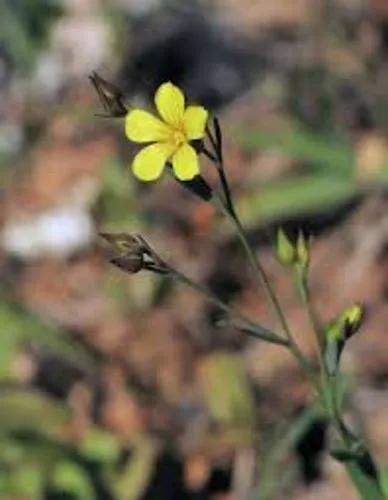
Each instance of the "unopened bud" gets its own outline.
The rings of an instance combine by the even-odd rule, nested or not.
[[[113,84],[107,81],[102,78],[94,71],[89,77],[90,80],[95,88],[97,92],[102,105],[107,115],[101,115],[107,117],[122,117],[126,116],[127,112],[127,108],[124,104],[124,96],[119,88]]]
[[[330,375],[334,375],[337,370],[343,350],[346,344],[346,341],[358,331],[362,323],[363,315],[363,310],[361,306],[357,304],[353,304],[343,311],[329,326],[326,331],[325,361],[328,372]]]
[[[363,311],[362,307],[358,304],[353,304],[344,310],[330,326],[327,331],[327,336],[329,340],[347,340],[356,333],[359,329],[362,323],[363,315]]]
[[[283,230],[279,227],[277,234],[276,254],[278,259],[280,263],[284,265],[288,265],[292,264],[295,260],[296,252],[294,246],[289,239]]]
[[[296,246],[296,257],[297,263],[303,267],[305,269],[308,267],[310,258],[309,249],[309,243],[306,239],[302,232],[299,232],[299,233]]]
[[[364,314],[363,309],[359,304],[354,304],[347,308],[342,314],[342,318],[344,333],[345,338],[348,339],[352,336],[358,331],[361,326]]]

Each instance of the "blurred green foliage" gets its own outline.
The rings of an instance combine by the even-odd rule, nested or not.
[[[44,46],[49,32],[49,28],[53,21],[59,17],[62,11],[60,4],[54,0],[2,0],[0,4],[0,44],[4,45],[6,49],[10,54],[12,60],[19,70],[32,70],[37,54]]]
[[[250,225],[280,218],[285,214],[289,217],[310,214],[340,206],[351,200],[362,192],[362,187],[354,178],[354,169],[355,159],[352,147],[345,141],[329,139],[311,131],[295,123],[290,129],[284,132],[269,133],[257,130],[247,129],[240,130],[236,132],[237,139],[243,151],[250,153],[255,153],[274,149],[299,163],[298,173],[257,187],[253,182],[248,188],[246,196],[240,200],[240,208],[244,221]]]
[[[102,189],[96,210],[101,226],[107,232],[123,232],[127,230],[133,232],[140,227],[140,222],[138,213],[135,206],[135,198],[134,187],[129,176],[125,176],[125,168],[120,160],[115,157],[111,157],[105,164],[102,175]]]
[[[94,364],[94,360],[90,353],[79,343],[69,337],[69,335],[62,332],[56,327],[45,323],[35,316],[27,312],[17,305],[4,300],[2,303],[0,300],[0,323],[1,327],[0,344],[0,380],[11,377],[12,363],[17,353],[31,345],[37,346],[59,356],[64,358],[77,365],[86,369],[92,369]]]

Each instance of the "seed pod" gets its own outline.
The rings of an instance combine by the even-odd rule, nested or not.
[[[111,246],[112,250],[114,251],[114,255],[110,260],[111,263],[129,273],[136,273],[145,268],[145,264],[144,258],[146,251],[142,242],[137,237],[130,234],[122,233],[113,234],[111,233],[100,233],[100,236],[104,238]]]
[[[107,81],[102,78],[94,71],[89,77],[90,80],[95,88],[97,92],[102,105],[107,114],[101,116],[108,117],[122,117],[126,116],[127,112],[127,108],[124,104],[124,97],[120,89],[113,84]]]
[[[142,254],[133,253],[122,257],[115,257],[109,260],[111,263],[117,267],[131,274],[134,274],[144,269],[144,258]]]

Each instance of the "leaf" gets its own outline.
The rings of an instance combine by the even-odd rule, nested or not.
[[[378,472],[375,464],[368,450],[359,445],[354,450],[344,449],[341,448],[332,450],[330,453],[333,458],[345,464],[352,480],[359,493],[362,500],[384,500],[384,495],[381,488]]]
[[[348,472],[352,479],[354,484],[358,491],[361,500],[384,500],[385,496],[381,489],[378,478],[365,473],[365,470],[358,465],[360,464],[354,464],[352,463],[347,465]]]
[[[285,488],[293,482],[298,475],[298,468],[292,468],[292,461],[290,461],[287,467],[287,474],[282,474],[280,479],[278,473],[291,449],[295,447],[297,443],[313,423],[320,415],[315,407],[314,406],[304,409],[298,417],[291,422],[287,422],[284,429],[278,421],[275,425],[275,430],[272,435],[267,432],[264,439],[269,441],[262,446],[261,459],[262,467],[259,485],[252,493],[248,500],[267,500],[275,498],[284,498],[284,494]]]
[[[140,437],[136,442],[131,450],[131,455],[124,465],[119,474],[113,475],[111,481],[116,500],[135,500],[140,499],[143,492],[147,485],[155,463],[157,454],[157,448],[153,442],[148,438]]]
[[[342,463],[350,462],[353,461],[357,461],[360,457],[360,453],[359,451],[355,451],[339,448],[337,448],[330,451],[330,455],[336,460]]]
[[[281,218],[285,213],[289,217],[325,210],[329,207],[331,211],[334,206],[339,206],[352,200],[361,192],[357,184],[348,179],[339,178],[334,176],[306,174],[296,176],[263,186],[258,189],[254,189],[238,202],[237,206],[238,212],[246,225],[251,225]]]
[[[10,500],[16,498],[34,500],[39,500],[42,498],[44,483],[44,478],[41,470],[35,465],[24,462],[16,465],[10,470],[0,470],[0,495],[3,500]]]
[[[193,194],[197,196],[204,201],[208,202],[213,199],[213,192],[211,188],[207,183],[205,179],[200,175],[199,175],[188,181],[178,181],[181,186],[185,189],[189,191]]]
[[[5,356],[4,363],[9,363],[11,355],[26,344],[30,343],[36,345],[43,347],[56,354],[84,368],[93,369],[95,364],[94,358],[84,347],[80,342],[77,342],[53,326],[45,323],[35,316],[16,306],[7,302],[0,302],[0,323],[2,326],[2,330],[0,338],[0,356]],[[0,375],[5,368],[1,368]]]
[[[18,389],[4,389],[0,391],[0,428],[3,433],[7,432],[28,431],[40,432],[45,435],[49,435],[54,433],[68,421],[69,414],[65,407],[41,394],[30,390]]]
[[[221,326],[229,325],[236,329],[253,337],[260,340],[279,345],[287,346],[289,344],[288,340],[273,332],[259,325],[240,322],[236,320],[231,320],[223,319],[217,322],[217,326]]]
[[[71,494],[80,500],[95,500],[95,493],[90,479],[84,469],[74,462],[62,460],[55,467],[52,479],[52,485],[58,492]]]
[[[229,429],[243,429],[248,431],[252,431],[255,419],[254,404],[252,391],[240,359],[234,354],[224,352],[220,352],[207,356],[201,363],[199,374],[199,383],[205,399],[208,410],[212,418],[219,425]]]
[[[250,151],[257,151],[266,148],[275,148],[287,154],[297,160],[311,163],[315,170],[320,171],[334,173],[337,178],[341,176],[347,176],[351,173],[354,163],[354,153],[350,145],[343,141],[341,142],[332,138],[326,138],[319,134],[317,134],[298,124],[293,124],[289,130],[273,133],[245,129],[238,134],[239,141],[242,147]]]
[[[328,372],[329,376],[334,376],[337,372],[341,354],[343,350],[345,344],[343,340],[336,340],[330,339],[332,340],[327,340],[325,348],[324,356],[325,362]]]
[[[106,463],[113,463],[118,460],[120,453],[120,442],[114,435],[101,428],[95,427],[90,429],[79,444],[78,447],[81,454],[91,460]]]

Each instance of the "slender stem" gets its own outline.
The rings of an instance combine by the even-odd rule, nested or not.
[[[213,153],[208,150],[208,149],[204,147],[202,151],[205,155],[206,156],[213,162],[217,162],[217,159]]]
[[[248,328],[250,328],[254,331],[258,326],[252,321],[240,312],[233,309],[227,304],[225,303],[216,296],[207,288],[191,279],[182,273],[170,267],[167,273],[178,281],[190,287],[203,295],[211,302],[231,317],[240,321]],[[286,339],[277,334],[270,332],[273,337],[273,341],[280,345],[284,345],[285,347],[289,347]]]
[[[313,307],[310,295],[308,294],[306,298],[306,304],[305,302],[306,310],[307,314],[309,318],[314,334],[316,342],[316,345],[319,362],[324,366],[323,359],[323,353],[324,345],[321,333],[321,329],[314,307]]]
[[[207,134],[212,145],[215,154],[217,158],[214,163],[220,178],[222,189],[226,199],[226,203],[218,194],[218,199],[221,209],[228,220],[232,222],[236,230],[238,237],[244,248],[251,266],[255,272],[260,288],[263,287],[268,301],[271,305],[285,333],[291,342],[294,343],[291,332],[284,314],[268,277],[262,265],[255,255],[248,241],[243,227],[234,206],[228,181],[226,177],[221,150],[216,143],[210,130],[207,127]],[[215,155],[211,154],[210,159]]]
[[[312,302],[310,289],[308,280],[307,271],[303,271],[302,274],[296,273],[297,286],[300,291],[301,298],[305,307],[313,332],[315,341],[315,348],[317,355],[321,377],[322,386],[328,381],[328,375],[327,368],[324,359],[324,353],[325,343],[322,330],[319,319],[317,315]]]
[[[324,333],[321,324],[321,322],[317,314],[313,304],[312,299],[309,283],[308,276],[303,279],[301,284],[304,290],[304,299],[306,310],[313,328],[316,336],[316,340],[322,354],[324,349],[325,341]]]
[[[241,313],[232,309],[232,308],[217,297],[208,289],[202,285],[192,280],[182,273],[173,268],[169,268],[168,274],[173,277],[178,281],[192,288],[202,294],[210,301],[230,316],[243,322],[249,327],[256,327],[255,323]],[[310,367],[291,335],[291,337],[287,337],[288,344],[282,343],[294,356],[317,392],[318,396],[320,393],[320,388]],[[278,336],[280,341],[283,337]]]
[[[234,205],[228,181],[226,176],[222,152],[222,147],[213,136],[208,127],[207,130],[207,135],[212,146],[214,154],[212,152],[208,157],[216,156],[216,161],[213,161],[218,173],[225,198],[225,201],[218,193],[216,196],[218,200],[220,208],[229,221],[234,225],[239,239],[246,253],[248,259],[257,279],[260,289],[263,288],[267,299],[273,310],[275,316],[279,322],[289,343],[288,347],[307,376],[319,392],[319,384],[317,384],[309,363],[300,349],[293,336],[286,319],[279,301],[267,275],[260,261],[255,255],[248,241],[243,227],[236,211]]]
[[[219,308],[228,314],[239,318],[245,320],[243,321],[248,321],[242,314],[232,310],[230,306],[225,303],[216,296],[208,289],[200,284],[192,280],[188,277],[182,273],[174,269],[170,269],[170,275],[180,282],[187,285],[203,295],[211,302]]]
[[[234,208],[232,204],[232,213],[220,198],[221,208],[225,215],[233,224],[251,265],[258,280],[259,287],[264,289],[268,301],[272,307],[278,319],[289,343],[289,348],[302,368],[308,375],[310,380],[315,379],[310,366],[296,342],[292,334],[280,304],[272,287],[268,277],[263,267],[260,262],[256,257],[246,237],[245,232]],[[316,385],[316,381],[314,381],[314,385]]]

